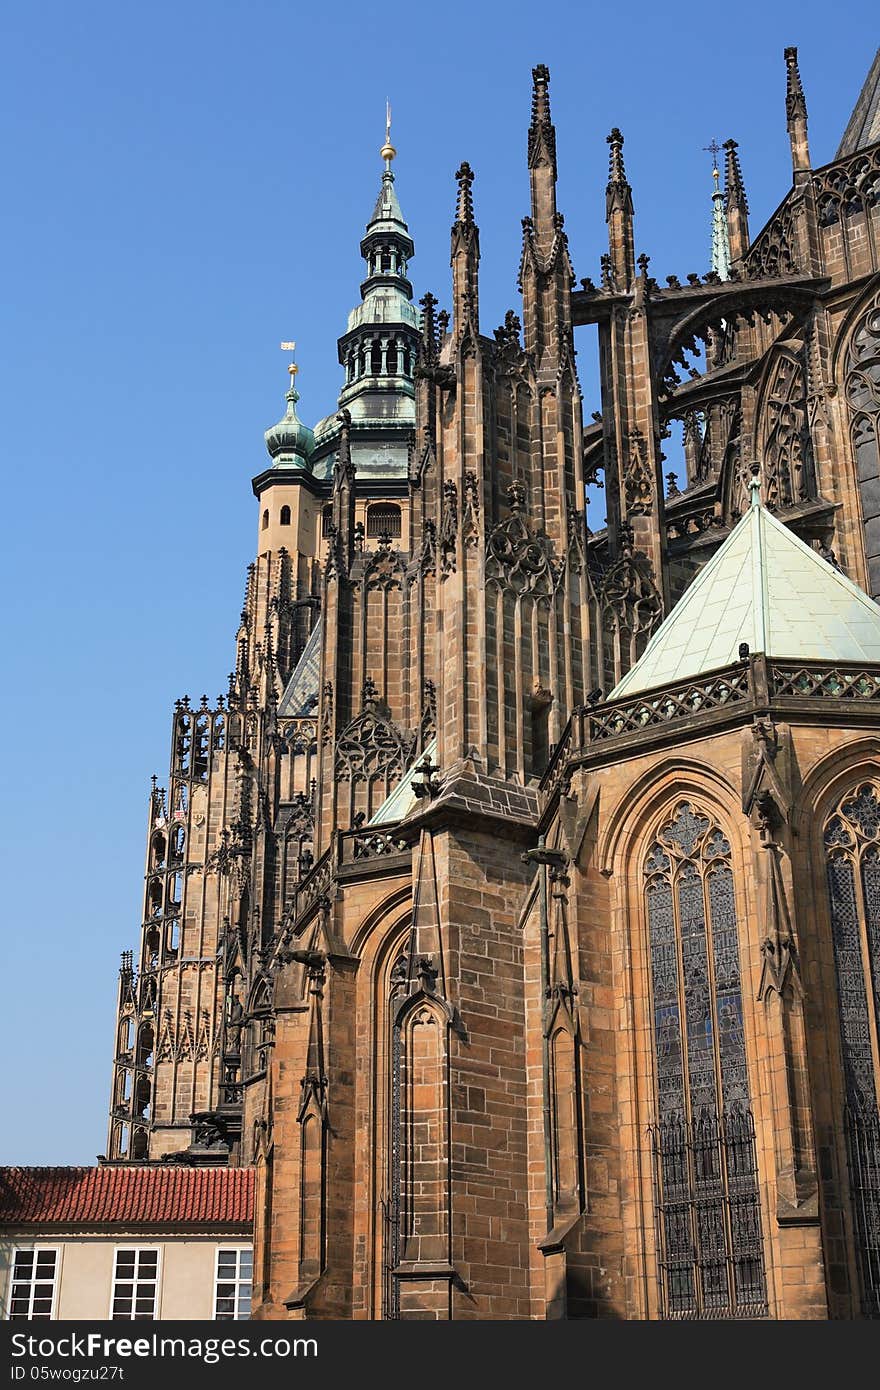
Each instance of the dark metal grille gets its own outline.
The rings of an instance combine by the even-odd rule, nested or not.
[[[661,830],[645,861],[647,914],[649,930],[659,1123],[651,1128],[661,1311],[668,1318],[759,1317],[767,1314],[767,1300],[759,1206],[757,1162],[746,1064],[734,892],[729,843],[719,828],[685,801]]]
[[[401,508],[395,505],[371,506],[367,512],[367,524],[366,533],[368,538],[376,538],[387,535],[393,538],[401,536],[402,525]]]
[[[877,787],[865,783],[843,798],[825,825],[826,862],[833,945],[838,992],[838,1011],[846,1097],[844,1115],[849,1185],[864,1316],[880,1317],[880,1127],[874,1059],[880,1010],[880,799]]]
[[[871,1114],[860,1114],[847,1107],[845,1121],[851,1197],[857,1238],[857,1252],[862,1295],[862,1312],[867,1317],[880,1318],[880,1119],[876,1110]]]
[[[651,1128],[660,1275],[661,1309],[666,1318],[707,1319],[718,1317],[764,1317],[768,1313],[757,1183],[757,1164],[753,1121],[750,1110],[719,1116],[707,1113],[694,1120],[672,1119]]]

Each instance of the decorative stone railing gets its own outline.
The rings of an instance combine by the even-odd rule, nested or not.
[[[835,703],[839,712],[852,702],[876,702],[880,716],[880,666],[840,663],[770,661],[759,655],[696,679],[673,684],[574,711],[554,751],[541,783],[541,792],[551,796],[564,779],[568,765],[613,740],[636,741],[653,730],[657,734],[670,727],[685,735],[684,722],[699,719],[699,729],[721,720],[734,708],[736,717],[769,710],[802,708],[817,700]]]

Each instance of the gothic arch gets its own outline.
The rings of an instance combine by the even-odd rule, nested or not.
[[[869,591],[875,598],[880,592],[880,505],[876,499],[880,486],[880,292],[875,281],[871,294],[862,298],[859,315],[848,322],[846,332],[839,335],[837,369],[842,396],[847,437],[854,473],[855,487],[861,503],[859,510],[864,529]]]
[[[609,877],[624,874],[622,855],[626,851],[621,839],[625,836],[630,844],[638,832],[635,827],[641,826],[643,835],[647,834],[646,822],[673,798],[685,799],[691,794],[704,799],[709,798],[729,821],[739,813],[739,796],[737,790],[721,772],[696,758],[678,757],[650,767],[622,792],[602,825],[602,814],[595,858],[600,872]]]
[[[832,1182],[839,1196],[824,1201],[825,1239],[829,1240],[827,1224],[841,1206],[848,1237],[846,1244],[850,1302],[838,1307],[837,1316],[858,1316],[860,1296],[862,1313],[876,1317],[880,1309],[880,1264],[877,1259],[880,1155],[880,1122],[877,1111],[880,1082],[875,1050],[867,1065],[867,1085],[859,1084],[866,1065],[860,1050],[877,1026],[877,950],[871,948],[872,924],[877,918],[877,844],[858,845],[859,838],[836,813],[867,784],[880,791],[880,736],[868,736],[838,748],[817,762],[804,782],[793,823],[799,839],[798,880],[803,884],[800,918],[805,985],[820,1013],[810,1032],[813,1097],[817,1127],[830,1135],[828,1148]],[[862,849],[874,860],[871,885],[863,877]],[[838,1303],[847,1294],[837,1289]]]
[[[384,937],[393,936],[402,921],[408,922],[408,915],[401,919],[395,910],[405,904],[409,905],[412,894],[411,883],[407,883],[395,889],[367,912],[352,935],[350,950],[352,955],[362,958],[367,955],[369,942],[374,932],[385,924]],[[388,926],[385,920],[391,918],[394,913],[393,925]],[[373,944],[372,951],[376,951],[377,947]]]
[[[872,276],[852,305],[848,309],[841,323],[831,351],[831,376],[842,388],[846,355],[853,332],[858,322],[870,308],[880,292],[880,273]]]
[[[390,1003],[393,985],[392,976],[403,954],[411,932],[410,889],[409,885],[398,894],[390,912],[388,903],[368,917],[360,929],[364,996],[359,992],[359,1012],[363,1009],[368,1014],[371,1066],[361,1080],[364,1087],[359,1103],[360,1131],[372,1161],[363,1175],[364,1244],[366,1265],[363,1271],[363,1285],[370,1289],[372,1319],[380,1319],[391,1298],[389,1161],[388,1131],[391,1108],[391,1030]]]
[[[765,504],[771,510],[793,506],[816,498],[815,469],[808,418],[805,344],[790,340],[777,345],[769,354],[758,391],[751,456],[760,461]]]
[[[640,1316],[697,1315],[670,1309],[669,1289],[662,1283],[669,1245],[657,1222],[667,1218],[657,1166],[670,1135],[659,1142],[651,942],[647,912],[645,867],[652,844],[681,803],[688,803],[728,841],[730,877],[726,901],[732,911],[738,955],[742,1037],[751,1102],[748,1115],[736,1120],[748,1132],[728,1133],[725,1120],[707,1120],[706,1133],[679,1134],[679,1140],[734,1163],[730,1148],[741,1142],[750,1156],[750,1168],[762,1176],[772,1171],[772,1118],[764,1115],[765,1080],[760,1059],[764,1055],[765,1023],[752,1004],[758,991],[759,948],[748,933],[756,920],[750,868],[750,827],[742,812],[740,795],[721,772],[689,758],[653,767],[622,793],[600,833],[596,861],[598,869],[612,880],[611,927],[617,958],[615,990],[631,1003],[622,1016],[627,1037],[621,1039],[621,1057],[626,1083],[620,1099],[619,1118],[622,1140],[636,1156],[637,1179],[623,1215],[635,1249],[641,1250],[644,1299]],[[768,1207],[768,1183],[756,1183],[753,1175],[750,1200],[766,1237],[775,1230]],[[766,1282],[772,1288],[773,1269],[767,1244]],[[686,1199],[692,1203],[699,1194],[689,1191]],[[707,1312],[702,1298],[700,1316]]]
[[[857,738],[839,746],[817,760],[802,779],[801,787],[792,815],[792,825],[798,839],[804,843],[809,842],[818,820],[823,818],[831,804],[850,782],[862,776],[877,776],[880,771],[880,736],[871,734]]]
[[[653,1217],[657,1309],[660,1317],[766,1316],[767,1276],[761,1231],[767,1231],[765,1155],[759,1164],[755,1113],[764,1085],[754,1038],[759,1026],[750,1002],[754,997],[741,839],[736,822],[704,792],[676,793],[671,789],[641,817],[626,852],[625,907],[633,979],[639,981],[634,997],[636,1034],[642,1038],[634,1083],[640,1091],[639,1130],[650,1135],[651,1191],[642,1198]]]

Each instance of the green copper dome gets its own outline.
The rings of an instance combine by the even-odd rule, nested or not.
[[[315,446],[314,432],[297,417],[296,407],[299,397],[292,380],[290,390],[286,393],[287,407],[284,418],[265,432],[266,447],[275,467],[294,467],[310,469],[310,458]]]

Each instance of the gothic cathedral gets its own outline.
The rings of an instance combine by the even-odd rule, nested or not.
[[[608,248],[598,282],[575,279],[556,193],[556,147],[546,67],[534,68],[518,310],[488,336],[479,321],[480,250],[471,167],[458,168],[448,312],[429,293],[413,303],[413,242],[398,199],[388,137],[378,198],[360,247],[366,273],[338,350],[344,380],[336,409],[311,429],[299,419],[294,365],[283,418],[266,432],[267,464],[253,481],[259,519],[227,694],[175,705],[169,784],[150,793],[143,920],[137,959],[126,953],[120,977],[107,1161],[248,1165],[256,1170],[254,1316],[315,1319],[852,1318],[880,1315],[880,607],[880,243],[880,53],[832,162],[813,168],[796,49],[785,50],[792,183],[767,225],[753,238],[737,144],[728,139],[713,196],[712,269],[659,284],[636,249],[622,133],[609,133]],[[575,329],[597,328],[602,411],[585,421],[575,359]],[[586,489],[603,485],[608,524],[587,526]],[[664,442],[683,437],[681,474],[664,474]]]

